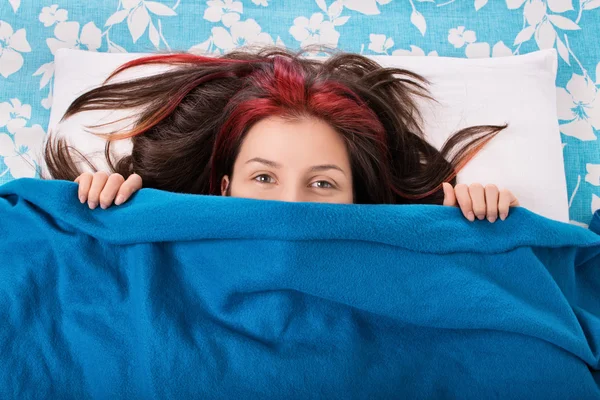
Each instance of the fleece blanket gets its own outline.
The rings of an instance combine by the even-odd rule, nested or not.
[[[549,220],[518,207],[505,222],[467,221],[456,208],[438,206],[336,205],[274,202],[179,194],[143,189],[123,206],[92,210],[78,202],[75,183],[21,179],[0,186],[0,399],[56,398],[139,399],[178,398],[296,398],[499,398],[592,399],[600,397],[600,236],[600,214],[596,214],[590,230]]]

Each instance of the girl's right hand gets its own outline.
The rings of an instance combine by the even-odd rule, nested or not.
[[[86,172],[77,177],[74,182],[79,184],[78,196],[81,203],[85,203],[87,201],[90,209],[95,209],[99,204],[103,210],[107,208],[112,204],[119,205],[128,200],[133,193],[142,188],[142,180],[140,176],[136,174],[130,175],[126,181],[122,175],[114,173],[109,176],[106,172],[99,172],[93,173]]]

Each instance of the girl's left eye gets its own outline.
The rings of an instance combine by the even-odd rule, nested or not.
[[[274,179],[270,176],[266,174],[262,174],[257,176],[253,179],[260,183],[274,183]]]
[[[333,185],[330,183],[326,181],[321,180],[319,181],[313,182],[311,185],[311,187],[328,189],[333,188]]]

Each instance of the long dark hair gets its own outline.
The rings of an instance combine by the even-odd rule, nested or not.
[[[418,97],[430,98],[426,86],[428,82],[418,74],[400,68],[385,68],[365,56],[329,50],[330,58],[319,60],[303,57],[308,48],[295,52],[281,48],[267,47],[253,51],[237,50],[215,58],[185,53],[158,54],[134,60],[118,68],[103,85],[83,94],[72,103],[62,119],[87,110],[143,109],[131,130],[100,135],[106,138],[105,155],[111,172],[127,177],[134,172],[141,176],[144,187],[194,194],[219,194],[221,177],[232,174],[234,162],[245,134],[253,124],[268,116],[277,115],[287,118],[315,117],[327,122],[345,139],[349,153],[353,177],[355,203],[418,203],[441,204],[443,200],[442,182],[455,184],[457,172],[491,139],[507,126],[486,125],[469,127],[453,134],[439,151],[424,139],[421,116],[416,101]],[[55,179],[73,180],[82,173],[75,158],[79,158],[95,170],[94,165],[62,139],[51,134],[46,144],[44,158],[50,174]],[[158,75],[123,82],[107,83],[125,69],[147,64],[166,64],[171,68]],[[113,162],[110,151],[112,141],[131,137],[133,146],[131,154]]]

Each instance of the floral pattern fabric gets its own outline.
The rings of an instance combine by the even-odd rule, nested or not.
[[[555,48],[560,56],[557,83],[557,116],[562,137],[569,197],[570,217],[573,223],[585,226],[600,205],[600,0],[215,0],[93,0],[83,3],[77,0],[45,1],[0,0],[0,184],[16,178],[36,176],[35,157],[43,143],[51,106],[54,66],[53,57],[56,50],[63,47],[102,52],[150,52],[156,50],[179,50],[218,55],[245,44],[275,44],[295,49],[310,44],[322,44],[361,54],[468,57],[503,57],[527,53],[540,49]]]

